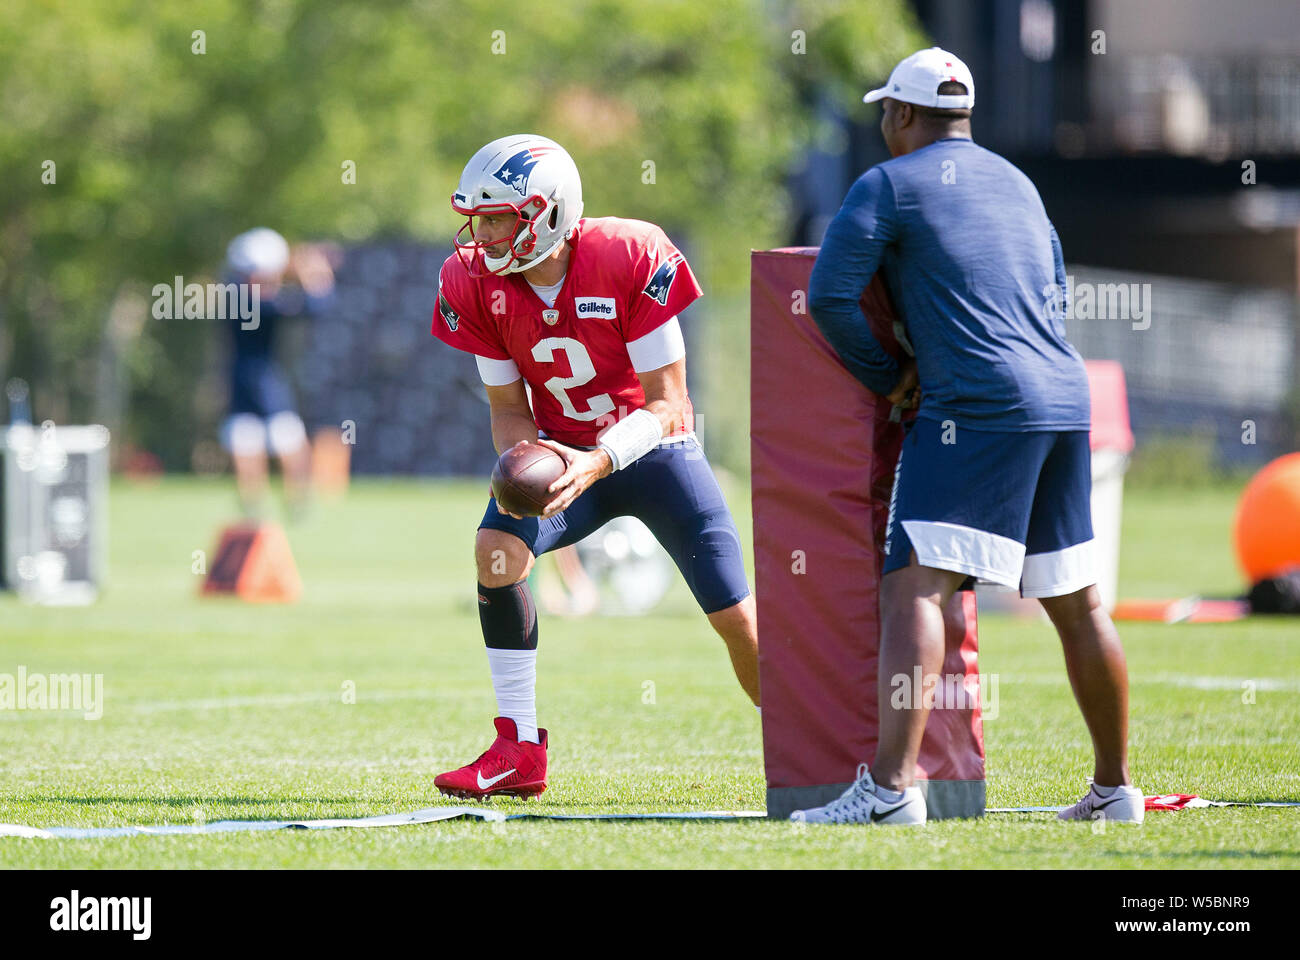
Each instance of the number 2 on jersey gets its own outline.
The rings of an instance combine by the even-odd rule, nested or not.
[[[532,356],[539,363],[554,362],[554,352],[559,349],[567,355],[572,373],[569,377],[552,377],[543,384],[559,401],[566,416],[579,421],[592,421],[613,412],[616,406],[607,392],[588,398],[588,410],[579,413],[566,391],[586,384],[596,377],[596,372],[588,351],[581,341],[567,337],[549,337],[541,340],[532,348]]]

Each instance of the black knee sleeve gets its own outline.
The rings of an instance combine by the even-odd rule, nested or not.
[[[537,649],[538,629],[535,604],[526,579],[509,586],[490,588],[478,583],[478,608],[482,630],[487,648],[527,650]]]

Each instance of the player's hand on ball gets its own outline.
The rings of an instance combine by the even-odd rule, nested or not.
[[[512,513],[501,506],[499,502],[496,504],[499,514],[505,515],[520,520],[525,518],[521,515]]]
[[[544,438],[538,440],[538,444],[543,445],[557,454],[565,461],[566,471],[547,488],[554,496],[541,515],[545,518],[563,511],[594,482],[612,472],[612,464],[607,453],[603,450],[585,451],[566,446]]]

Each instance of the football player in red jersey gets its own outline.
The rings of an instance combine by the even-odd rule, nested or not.
[[[695,434],[693,409],[686,388],[684,344],[677,315],[702,293],[684,258],[658,226],[621,218],[583,218],[580,174],[562,146],[538,135],[516,135],[498,139],[479,150],[465,167],[451,204],[466,220],[441,271],[432,334],[457,349],[474,354],[489,398],[493,441],[498,453],[520,443],[542,443],[568,464],[542,517],[509,516],[491,498],[476,535],[478,606],[498,707],[495,742],[473,763],[437,777],[434,784],[445,794],[479,799],[494,794],[534,796],[545,790],[547,730],[538,729],[534,692],[538,633],[536,609],[526,580],[537,555],[578,541],[617,515],[634,515],[646,524],[673,558],[714,629],[725,641],[738,679],[753,703],[759,703],[756,620],[736,527]]]

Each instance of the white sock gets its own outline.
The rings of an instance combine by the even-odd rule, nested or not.
[[[486,648],[491,671],[499,715],[515,722],[519,741],[540,742],[537,726],[535,699],[536,659],[536,650],[515,650]]]
[[[1111,796],[1119,788],[1115,786],[1100,786],[1094,783],[1093,788],[1094,792],[1100,797],[1105,798]]]
[[[757,712],[761,721],[761,706],[757,705],[755,705],[756,712]]]
[[[875,792],[878,798],[887,803],[898,803],[902,798],[904,793],[885,788],[877,783]]]

